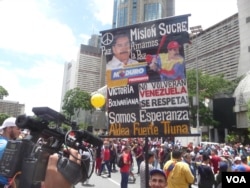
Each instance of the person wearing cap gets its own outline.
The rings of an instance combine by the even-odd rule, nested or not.
[[[6,119],[5,119],[0,129],[2,131],[2,135],[0,137],[0,159],[1,161],[2,156],[7,145],[8,140],[16,140],[19,136],[21,134],[21,130],[17,127],[15,123],[16,119],[15,117],[10,117]],[[3,185],[8,185],[8,179],[6,177],[2,176],[0,176],[0,188],[3,187],[5,186]]]
[[[150,175],[149,184],[150,188],[165,188],[167,184],[167,181],[166,176],[163,170],[159,169],[154,169],[150,171]]]
[[[188,164],[182,161],[182,151],[178,149],[174,149],[172,153],[172,159],[166,162],[163,169],[166,175],[167,179],[167,187],[170,188],[188,188],[190,184],[193,184],[194,182],[194,177],[190,169]]]
[[[71,188],[72,184],[65,179],[63,175],[59,172],[57,168],[57,164],[59,159],[59,155],[58,154],[54,154],[49,157],[46,173],[45,179],[41,184],[41,188],[53,188],[57,187],[64,188]],[[0,128],[3,132],[1,136],[0,137],[0,161],[1,159],[7,144],[8,140],[14,140],[18,139],[19,135],[21,134],[21,130],[16,126],[16,118],[14,117],[10,117],[5,120]],[[81,156],[76,149],[72,149],[70,150],[71,154],[69,158],[72,161],[80,165],[80,162]],[[12,187],[10,186],[8,180],[6,177],[0,176],[0,188],[8,187]]]
[[[232,171],[235,172],[240,171],[241,159],[241,157],[237,156],[234,158],[234,162],[232,166]]]
[[[250,166],[247,165],[247,157],[245,156],[240,156],[242,157],[236,156],[234,159],[234,165],[232,167],[232,171],[237,172],[250,172]]]
[[[176,41],[173,40],[168,43],[167,48],[167,53],[161,53],[158,55],[148,55],[146,56],[146,60],[149,65],[150,69],[156,71],[160,74],[161,80],[170,80],[183,79],[186,77],[185,74],[185,64],[184,59],[180,54],[180,44]]]
[[[21,130],[17,127],[15,123],[16,119],[15,117],[10,117],[6,119],[5,119],[2,125],[1,127],[0,125],[0,130],[2,130],[2,134],[1,137],[6,140],[16,140],[19,136],[21,134]],[[0,156],[1,158],[1,154]]]

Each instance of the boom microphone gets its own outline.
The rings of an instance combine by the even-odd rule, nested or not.
[[[45,130],[43,129],[47,129],[48,122],[44,120],[42,122],[40,119],[40,121],[33,118],[29,116],[23,115],[21,115],[16,118],[16,122],[15,122],[18,128],[19,127],[21,129],[29,129],[30,131],[39,132]]]

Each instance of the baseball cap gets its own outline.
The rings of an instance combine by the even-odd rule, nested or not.
[[[154,175],[155,174],[159,174],[163,176],[164,176],[165,180],[166,178],[166,176],[163,170],[159,169],[154,169],[150,171],[150,176]]]
[[[241,161],[241,157],[237,156],[234,158],[234,161]]]
[[[167,48],[168,49],[173,49],[181,47],[180,46],[177,41],[172,41],[168,43]]]
[[[16,120],[16,118],[14,117],[10,117],[6,119],[1,126],[0,129],[3,129],[7,127],[12,127],[16,126],[16,122],[15,124]]]

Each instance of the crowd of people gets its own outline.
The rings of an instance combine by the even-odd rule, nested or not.
[[[121,176],[121,188],[127,188],[129,181],[136,182],[136,177],[140,177],[140,187],[163,188],[167,187],[170,188],[184,188],[191,187],[192,184],[197,184],[199,188],[221,188],[221,173],[226,171],[237,172],[250,172],[250,145],[243,145],[242,143],[228,144],[212,144],[194,145],[192,142],[185,146],[178,142],[175,143],[168,139],[150,139],[146,148],[144,138],[135,138],[121,139],[115,138],[111,139],[105,138],[101,147],[92,147],[95,161],[95,173],[99,176],[106,174],[107,178],[111,178],[112,174],[120,172]],[[28,131],[19,129],[15,124],[15,118],[10,117],[6,119],[0,128],[1,132],[0,143],[0,160],[2,156],[8,140],[21,139],[30,133]],[[42,182],[42,187],[47,184],[46,188],[52,185],[58,185],[62,182],[66,182],[63,187],[71,187],[71,184],[58,172],[56,164],[58,160],[58,155],[51,155],[46,173],[46,177],[44,182]],[[0,175],[0,188],[10,183],[9,179]],[[124,165],[118,168],[117,160],[120,154],[122,157]],[[58,177],[60,181],[55,181],[51,179],[49,174],[54,174],[53,177]],[[71,151],[76,153],[78,151]],[[71,160],[75,160],[73,157]]]
[[[136,138],[132,139],[105,139],[103,148],[99,149],[99,152],[96,152],[96,173],[100,176],[103,172],[103,168],[105,165],[108,172],[108,177],[111,177],[111,173],[115,173],[119,170],[116,164],[116,160],[117,156],[123,153],[125,165],[120,168],[121,178],[121,188],[127,188],[128,186],[129,180],[135,181],[136,179],[135,173],[140,177],[140,186],[144,188],[147,183],[149,187],[151,180],[150,171],[157,169],[163,171],[169,188],[184,188],[191,187],[192,184],[197,184],[199,188],[217,188],[221,187],[221,172],[225,171],[240,172],[250,172],[250,145],[243,146],[241,143],[229,144],[206,144],[194,146],[192,142],[185,146],[181,145],[181,143],[174,143],[169,140],[155,139],[150,140],[147,148],[145,148],[145,140],[140,138]],[[149,179],[146,178],[146,164],[148,164]],[[107,160],[107,153],[109,153],[109,162]],[[167,185],[162,184],[164,188]],[[148,152],[145,156],[146,149]],[[136,168],[137,172],[133,172]]]

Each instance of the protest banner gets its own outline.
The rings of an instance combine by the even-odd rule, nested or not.
[[[109,30],[101,31],[102,37],[101,41],[102,45],[101,48],[102,54],[106,60],[107,101],[108,121],[109,126],[108,131],[108,135],[114,137],[125,137],[136,136],[140,137],[149,136],[169,136],[190,135],[189,114],[189,105],[183,44],[189,43],[188,24],[188,15],[181,16],[171,17]]]

